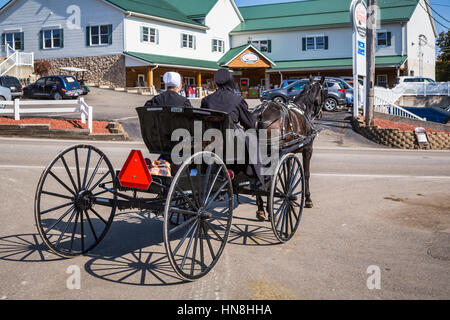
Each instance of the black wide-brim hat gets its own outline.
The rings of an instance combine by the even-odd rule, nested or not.
[[[215,73],[214,78],[215,83],[219,86],[227,85],[233,85],[234,83],[234,79],[232,74],[226,69],[220,69]]]

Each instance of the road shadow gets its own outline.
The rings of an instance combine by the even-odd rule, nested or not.
[[[64,258],[54,254],[49,250],[45,244],[41,242],[41,237],[37,234],[19,234],[17,235],[13,235],[2,237],[0,237],[0,260],[19,262],[43,262],[63,260]]]

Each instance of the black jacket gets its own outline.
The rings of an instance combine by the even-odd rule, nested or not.
[[[184,97],[173,91],[167,91],[164,92],[159,95],[154,97],[150,100],[146,102],[145,106],[148,107],[169,106],[170,107],[192,107],[192,106],[189,100]]]
[[[245,130],[249,129],[256,128],[256,120],[253,115],[249,111],[247,102],[240,96],[234,93],[231,87],[227,86],[223,86],[218,88],[216,92],[204,98],[201,103],[201,108],[224,112],[230,114],[233,121],[235,125],[239,123],[243,126]]]

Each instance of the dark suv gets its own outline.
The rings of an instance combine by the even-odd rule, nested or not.
[[[329,111],[333,111],[340,106],[345,107],[348,105],[347,94],[347,90],[344,84],[339,80],[332,78],[326,78],[325,85],[325,92],[326,96],[324,104],[324,110]],[[283,88],[274,89],[263,92],[261,99],[262,101],[269,100],[285,103],[285,102],[294,100],[294,98],[302,92],[305,86],[309,83],[309,79],[300,79]],[[315,80],[321,80],[319,78]]]
[[[50,98],[56,100],[60,100],[66,98],[76,98],[82,94],[82,90],[80,84],[73,76],[61,75],[55,76],[49,76],[43,77],[38,80],[34,83],[24,88],[24,96],[31,98]]]
[[[10,89],[11,91],[11,95],[12,99],[18,98],[22,96],[22,86],[20,82],[17,78],[10,76],[1,76],[0,79],[0,86],[6,87]]]

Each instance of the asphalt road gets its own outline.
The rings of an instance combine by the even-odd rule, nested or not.
[[[356,136],[350,131],[343,112],[340,119],[325,119],[321,124],[325,129],[318,138],[312,163],[311,185],[314,209],[305,209],[300,227],[294,238],[286,244],[278,244],[268,222],[258,222],[255,218],[255,208],[247,197],[242,199],[244,203],[235,210],[230,240],[218,264],[208,276],[194,283],[185,283],[176,278],[165,256],[162,233],[162,221],[156,217],[152,219],[133,211],[120,212],[103,242],[90,255],[71,259],[62,259],[48,252],[40,240],[34,222],[33,212],[35,191],[41,172],[58,151],[78,142],[23,139],[0,139],[0,299],[450,299],[450,153],[435,151],[404,151],[379,148]],[[131,148],[146,149],[140,141],[126,143],[95,143],[111,160],[115,168],[121,168]],[[81,272],[81,289],[67,289],[68,271],[71,266],[79,267]],[[370,268],[380,269],[380,289],[367,289]]]

